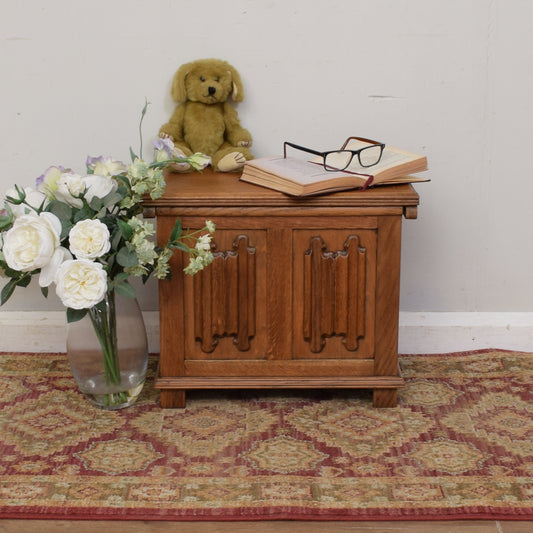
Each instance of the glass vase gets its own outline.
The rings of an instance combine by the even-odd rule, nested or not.
[[[104,301],[90,309],[86,316],[79,321],[69,323],[67,331],[67,355],[73,375],[81,392],[95,405],[103,409],[120,409],[133,404],[141,393],[145,380],[148,361],[148,347],[146,330],[141,310],[136,299],[122,297],[113,291],[109,291]]]

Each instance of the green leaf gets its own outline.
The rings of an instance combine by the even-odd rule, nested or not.
[[[26,273],[18,279],[16,283],[16,285],[22,287],[26,287],[30,284],[31,280],[31,275],[28,273]]]
[[[74,218],[74,223],[76,223],[86,219],[90,219],[92,218],[94,213],[93,212],[89,206],[85,205],[75,213]]]
[[[94,307],[97,310],[102,313],[105,313],[107,310],[107,305],[106,298],[97,303]]]
[[[116,284],[121,283],[128,279],[129,278],[129,274],[125,272],[120,272],[114,277],[113,282]]]
[[[66,314],[67,318],[67,323],[71,323],[76,322],[80,320],[85,317],[88,311],[87,309],[83,309],[77,310],[78,309],[67,308]]]
[[[133,299],[136,297],[136,293],[134,288],[128,283],[125,281],[122,282],[117,284],[116,283],[115,288],[116,292],[120,295],[127,298]]]
[[[128,194],[128,190],[132,189],[131,188],[131,184],[129,179],[124,175],[117,175],[115,177],[119,183],[120,183],[116,192],[120,194],[124,197]]]
[[[15,279],[11,279],[3,288],[1,292],[0,299],[0,305],[2,305],[6,303],[13,293],[17,285],[17,280]]]
[[[188,246],[181,242],[173,242],[175,243],[171,243],[167,246],[172,249],[178,249],[188,253],[190,249]]]
[[[6,263],[2,261],[1,265],[4,271],[4,273],[7,277],[19,279],[17,278],[20,276],[20,272],[16,270],[9,268]]]
[[[61,220],[61,224],[62,228],[60,238],[60,240],[64,240],[68,235],[73,226],[73,225],[70,221],[66,220]]]
[[[118,190],[109,194],[102,199],[103,205],[105,207],[109,207],[117,204],[121,202],[121,200],[125,197],[125,188],[121,186],[121,190],[124,191],[123,193],[119,192]]]
[[[113,272],[113,271],[115,264],[115,259],[116,255],[114,254],[110,254],[107,258],[107,264],[106,271],[109,272]]]
[[[66,238],[72,226],[71,220],[73,211],[72,207],[64,203],[60,202],[56,200],[52,200],[46,208],[46,211],[50,212],[57,216],[61,222],[62,227],[61,236],[61,240]]]
[[[183,230],[181,222],[179,218],[177,218],[174,226],[172,230],[169,238],[169,242],[174,242],[178,240],[182,235],[183,234]]]
[[[139,157],[133,152],[133,151],[131,147],[129,148],[130,154],[130,155],[132,162]]]
[[[0,231],[4,231],[8,230],[11,226],[13,222],[13,216],[8,216],[0,215]]]
[[[113,250],[115,250],[119,248],[120,241],[122,237],[121,230],[117,229],[113,231],[111,238],[111,246]]]
[[[129,241],[133,235],[134,231],[126,222],[121,219],[117,219],[116,221],[119,227],[121,234],[124,239],[124,240]]]
[[[49,288],[47,287],[41,287],[41,291],[42,295],[46,298],[48,297]]]
[[[95,196],[91,200],[89,204],[89,206],[93,211],[98,212],[104,206],[103,201],[99,198]]]
[[[122,247],[116,255],[116,259],[119,265],[126,268],[135,266],[139,263],[138,258],[136,252],[132,250],[128,250],[128,247]]]
[[[46,207],[46,211],[50,212],[54,214],[61,220],[70,220],[72,216],[72,207],[65,203],[56,200],[52,200]]]

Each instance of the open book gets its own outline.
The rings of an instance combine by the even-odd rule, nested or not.
[[[407,152],[401,149],[385,146],[380,162],[370,167],[362,167],[355,156],[347,169],[343,171],[327,171],[324,167],[321,155],[309,161],[291,157],[276,156],[255,159],[245,162],[241,180],[277,190],[293,196],[303,196],[321,194],[343,190],[360,188],[364,189],[370,186],[389,184],[396,184],[429,181],[428,178],[416,177],[409,174],[427,170],[427,157]],[[358,140],[353,140],[346,146],[346,150],[356,150],[368,144]]]

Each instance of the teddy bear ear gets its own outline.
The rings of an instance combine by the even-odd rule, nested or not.
[[[192,63],[188,63],[179,67],[174,76],[171,88],[171,95],[174,101],[178,103],[184,102],[187,98],[185,83],[186,78],[192,67]]]
[[[229,71],[232,78],[233,90],[231,96],[234,102],[240,102],[244,99],[244,95],[243,86],[240,76],[237,70],[229,64],[230,69]]]

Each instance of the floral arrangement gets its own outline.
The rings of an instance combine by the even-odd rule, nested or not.
[[[17,286],[26,287],[34,275],[38,275],[42,293],[47,296],[49,286],[55,283],[56,293],[66,307],[68,321],[79,320],[91,308],[103,300],[106,292],[113,289],[123,296],[135,297],[134,288],[127,282],[130,276],[141,277],[145,282],[151,275],[164,280],[169,274],[168,262],[177,248],[189,254],[190,262],[184,271],[192,275],[211,262],[210,242],[216,226],[207,220],[205,227],[195,232],[184,232],[178,218],[167,246],[160,248],[153,243],[154,227],[137,216],[142,212],[142,197],[147,194],[154,200],[162,195],[166,186],[162,169],[169,164],[187,163],[197,170],[203,169],[209,162],[208,156],[197,154],[190,157],[179,157],[174,151],[172,141],[165,139],[154,142],[155,153],[153,162],[148,163],[133,154],[131,164],[126,165],[109,157],[88,158],[86,163],[87,171],[83,176],[63,167],[53,166],[37,179],[35,188],[16,186],[7,191],[4,210],[0,216],[0,265],[4,275],[10,279],[1,292],[1,305],[7,301]]]
[[[169,261],[176,249],[189,255],[190,261],[184,271],[191,276],[212,262],[211,241],[216,225],[207,219],[204,227],[194,231],[184,230],[178,218],[165,247],[158,247],[153,239],[155,231],[152,224],[142,219],[142,199],[148,194],[153,200],[161,196],[165,189],[164,168],[173,165],[188,165],[196,170],[201,170],[210,163],[210,158],[200,153],[182,158],[168,138],[154,142],[154,156],[151,162],[145,161],[130,149],[132,162],[127,165],[110,157],[88,157],[84,175],[62,166],[52,166],[37,179],[34,187],[14,186],[6,192],[5,208],[0,214],[0,274],[8,279],[0,292],[0,306],[8,300],[16,288],[28,286],[33,276],[37,276],[42,293],[46,298],[50,286],[55,285],[56,294],[67,309],[67,322],[77,322],[88,314],[102,350],[106,385],[112,392],[99,393],[105,406],[116,408],[131,404],[131,385],[122,386],[116,328],[115,294],[135,298],[135,290],[128,281],[131,276],[140,277],[145,282],[152,276],[162,280],[170,276]],[[140,375],[139,383],[144,382],[144,375]]]

